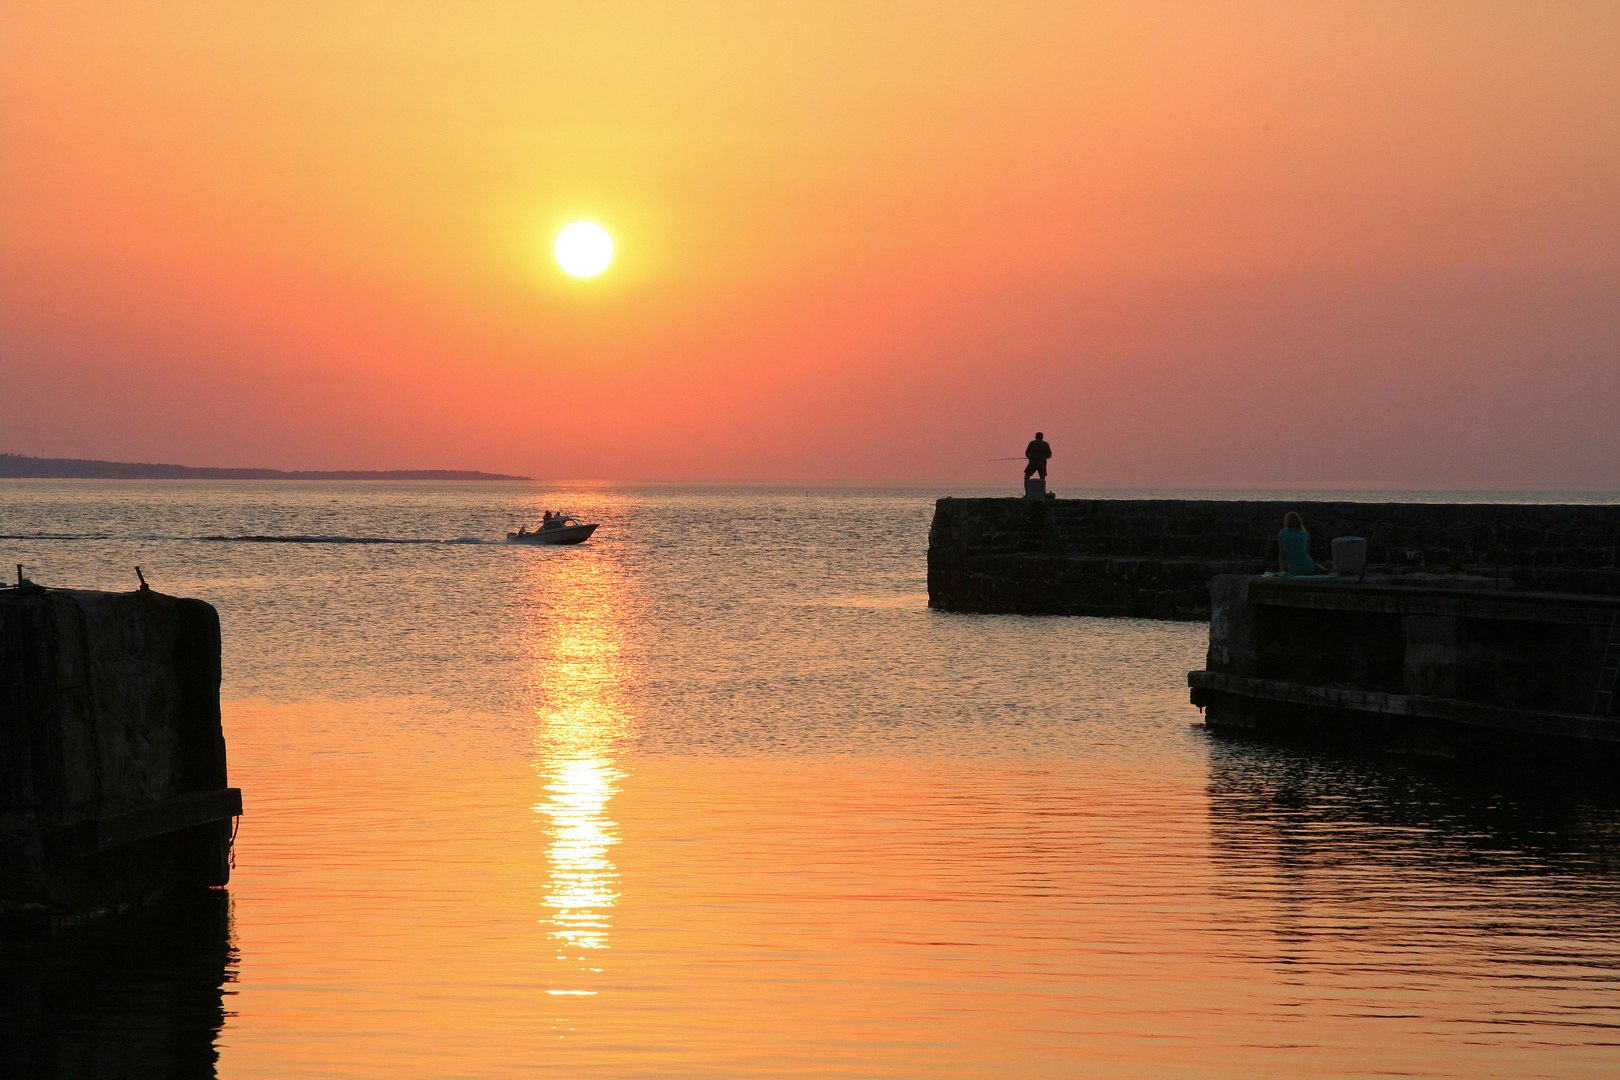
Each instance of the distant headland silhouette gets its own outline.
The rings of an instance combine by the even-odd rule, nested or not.
[[[0,478],[105,479],[338,480],[441,480],[497,481],[528,480],[532,477],[461,470],[385,470],[290,471],[259,468],[227,468],[193,467],[169,464],[129,463],[84,459],[32,457],[14,454],[0,454]]]

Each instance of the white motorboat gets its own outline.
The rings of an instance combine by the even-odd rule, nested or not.
[[[578,544],[588,539],[598,527],[596,523],[586,524],[570,516],[552,515],[537,530],[529,531],[524,527],[507,534],[507,541],[511,543],[536,544]]]

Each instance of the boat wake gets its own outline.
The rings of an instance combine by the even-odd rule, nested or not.
[[[196,538],[210,542],[255,543],[344,544],[388,545],[440,545],[444,544],[463,545],[492,544],[501,542],[470,536],[465,536],[452,539],[364,537],[325,535],[246,535],[230,536],[218,535]]]
[[[401,538],[325,535],[214,535],[195,537],[170,537],[149,535],[135,536],[118,536],[102,533],[88,534],[31,533],[27,534],[0,534],[0,540],[97,541],[114,540],[188,542],[321,544],[408,545],[469,545],[504,544],[505,541],[466,536],[449,539],[423,538]]]

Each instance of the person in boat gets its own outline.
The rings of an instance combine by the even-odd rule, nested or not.
[[[1025,455],[1027,462],[1023,477],[1028,480],[1032,474],[1038,473],[1041,479],[1045,480],[1047,476],[1047,462],[1052,456],[1051,446],[1044,440],[1043,433],[1037,432],[1034,439],[1027,445]]]
[[[550,524],[553,516],[551,511],[548,510],[544,512],[542,523],[542,528],[550,527]]]
[[[1279,546],[1279,569],[1289,576],[1310,576],[1330,572],[1327,564],[1316,562],[1309,553],[1310,536],[1297,512],[1290,511],[1285,515],[1284,528],[1278,532]]]

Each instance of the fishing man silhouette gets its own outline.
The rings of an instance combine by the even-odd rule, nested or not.
[[[1047,476],[1047,462],[1052,455],[1051,447],[1044,439],[1043,433],[1037,432],[1034,439],[1026,446],[1025,456],[1027,460],[1024,476],[1026,480],[1033,474],[1038,473],[1041,479],[1045,480]]]

